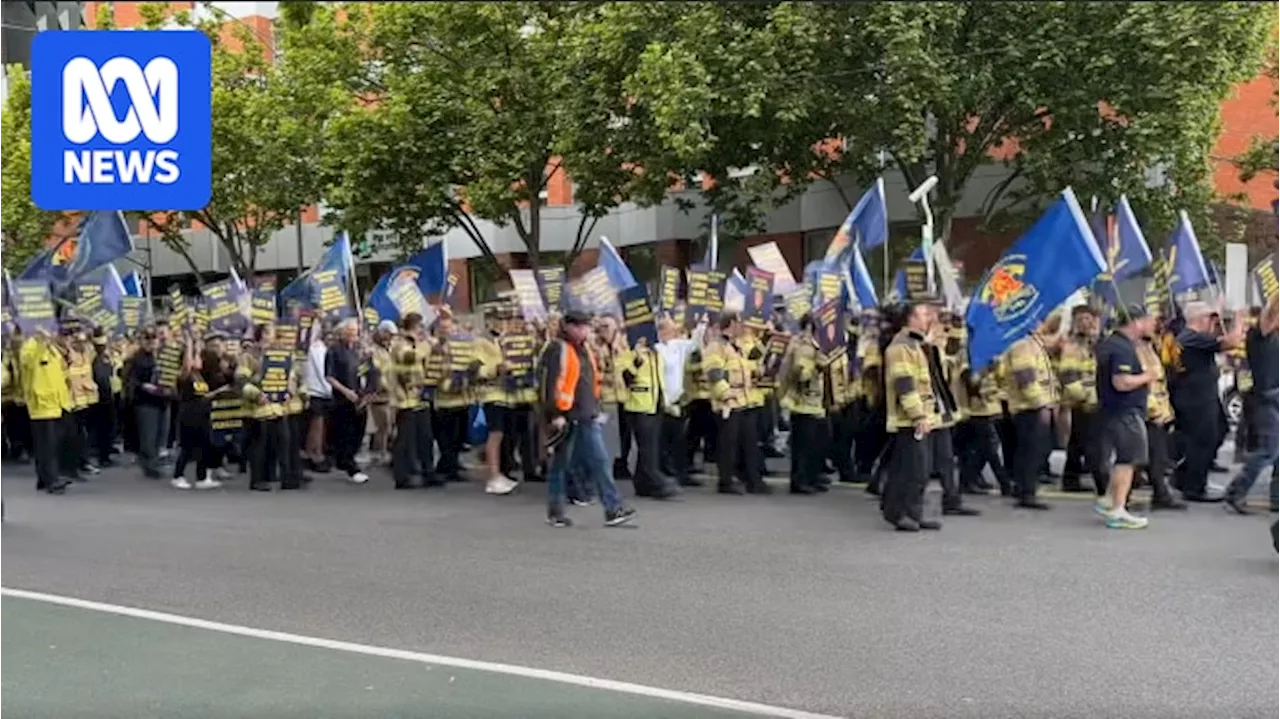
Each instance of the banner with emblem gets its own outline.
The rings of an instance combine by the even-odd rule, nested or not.
[[[1106,268],[1106,262],[1072,190],[1068,187],[1060,197],[1002,256],[987,272],[977,286],[969,304],[966,317],[969,333],[970,366],[976,373],[984,369],[1014,343],[1032,332],[1063,302],[1081,288],[1088,287]]]

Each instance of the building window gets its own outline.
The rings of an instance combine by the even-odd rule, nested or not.
[[[505,278],[506,274],[496,263],[484,257],[476,257],[468,261],[468,269],[470,278],[471,306],[475,307],[482,303],[493,301],[497,299],[499,290],[498,283]]]
[[[627,246],[619,249],[620,255],[638,283],[651,286],[655,283],[658,275],[659,265],[656,255],[657,244]]]

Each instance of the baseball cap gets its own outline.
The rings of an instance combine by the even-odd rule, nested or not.
[[[1148,313],[1146,308],[1143,304],[1137,303],[1134,303],[1124,306],[1124,315],[1122,319],[1125,323],[1136,321],[1148,317]]]
[[[592,319],[591,315],[580,310],[568,310],[564,315],[562,321],[568,324],[590,324]]]

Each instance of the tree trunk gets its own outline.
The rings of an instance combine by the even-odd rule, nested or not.
[[[535,192],[530,199],[530,221],[526,241],[528,260],[530,267],[536,270],[540,265],[540,235],[541,225],[540,221],[541,205],[539,193]]]

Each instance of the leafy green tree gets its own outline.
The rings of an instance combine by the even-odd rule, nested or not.
[[[349,231],[388,230],[403,255],[420,248],[424,237],[460,227],[486,257],[494,254],[476,219],[513,227],[536,267],[543,244],[540,195],[557,172],[569,174],[583,215],[574,240],[579,248],[591,234],[596,220],[625,200],[648,203],[662,200],[669,178],[639,171],[637,160],[652,153],[647,116],[630,102],[622,87],[647,40],[642,34],[623,32],[608,19],[619,10],[606,3],[510,3],[426,3],[348,4],[340,8],[346,19],[338,23],[340,43],[306,50],[309,66],[332,68],[326,77],[345,90],[353,101],[326,126],[325,202],[335,209],[335,221]]]
[[[792,3],[722,8],[724,24],[710,24],[717,7],[693,9],[706,15],[690,26],[676,22],[656,36],[631,84],[635,99],[657,116],[664,140],[676,150],[676,170],[698,168],[718,181],[709,195],[716,205],[732,202],[715,194],[731,195],[747,221],[762,217],[748,208],[784,203],[813,183],[848,175],[863,187],[878,170],[873,159],[880,153],[914,186],[933,174],[940,179],[932,200],[940,237],[946,240],[956,209],[979,168],[999,154],[1010,173],[982,202],[982,214],[992,220],[1032,211],[1068,184],[1086,201],[1093,194],[1108,202],[1126,192],[1155,232],[1170,228],[1177,208],[1203,217],[1213,197],[1208,156],[1218,130],[1218,109],[1233,85],[1257,74],[1273,23],[1269,8],[1251,3],[1083,3],[1039,2],[982,3],[878,2],[873,3]],[[746,181],[720,182],[734,169],[752,164],[761,169]],[[833,153],[829,138],[844,138],[844,149]]]
[[[244,277],[254,274],[259,250],[279,230],[293,222],[300,208],[320,200],[318,171],[324,124],[330,110],[328,89],[306,82],[306,68],[293,67],[308,55],[293,58],[287,38],[260,37],[248,26],[227,15],[214,11],[214,16],[196,20],[189,11],[173,11],[167,2],[150,2],[138,6],[146,27],[155,28],[170,24],[196,28],[209,36],[213,45],[213,193],[209,205],[197,211],[150,215],[145,218],[166,244],[184,256],[195,271],[188,241],[182,233],[195,221],[208,228],[227,253],[234,268]]]
[[[62,239],[58,234],[75,228],[66,214],[42,210],[33,202],[31,192],[31,84],[26,72],[19,66],[6,67],[8,92],[0,116],[0,218],[0,235],[3,239],[3,268],[12,273],[18,272],[51,241]]]

